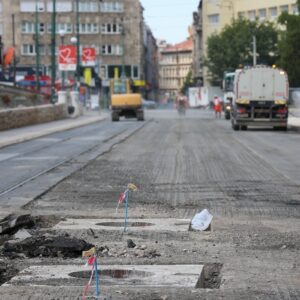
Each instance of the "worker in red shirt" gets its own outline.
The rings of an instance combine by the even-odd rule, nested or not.
[[[221,118],[222,106],[222,102],[221,98],[216,95],[214,97],[214,104],[215,118]]]

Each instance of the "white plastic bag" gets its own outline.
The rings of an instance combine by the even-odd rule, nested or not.
[[[213,218],[213,215],[210,214],[206,208],[199,213],[195,215],[191,222],[191,228],[194,230],[198,230],[203,231],[207,229],[211,223]]]

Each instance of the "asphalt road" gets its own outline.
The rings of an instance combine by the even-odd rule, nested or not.
[[[200,232],[159,230],[153,231],[143,228],[123,234],[121,230],[111,231],[94,228],[94,235],[89,234],[89,226],[74,230],[66,228],[62,231],[95,244],[98,248],[107,246],[110,251],[99,258],[101,265],[160,265],[203,264],[207,266],[219,266],[213,275],[220,278],[220,287],[215,289],[149,286],[144,288],[138,284],[128,287],[119,283],[102,287],[102,292],[109,299],[244,299],[300,299],[300,171],[299,149],[300,133],[295,131],[282,132],[265,129],[251,129],[247,131],[233,132],[228,121],[214,119],[211,111],[188,111],[186,117],[179,117],[175,111],[148,110],[146,116],[149,121],[139,130],[100,154],[85,166],[56,185],[47,192],[25,206],[24,211],[38,215],[86,219],[123,218],[123,206],[117,214],[115,210],[119,195],[130,181],[139,187],[138,191],[130,195],[129,218],[191,219],[196,213],[206,208],[214,215],[212,231]],[[81,299],[82,286],[74,284],[68,279],[54,280],[49,273],[49,278],[44,278],[42,284],[33,280],[9,286],[0,287],[1,295],[6,299]],[[17,260],[20,269],[35,265],[62,265],[84,264],[83,259],[38,258]],[[127,248],[128,238],[152,251],[145,255],[140,250]],[[123,120],[119,123],[109,125],[124,127],[128,122]],[[136,122],[129,122],[130,126],[135,126]],[[61,231],[46,229],[56,233]],[[35,285],[34,291],[29,284]]]
[[[0,207],[11,208],[21,207],[29,201],[45,191],[67,176],[80,168],[93,158],[105,151],[114,144],[119,142],[141,127],[143,123],[131,122],[113,123],[106,121],[96,123],[86,126],[56,133],[17,144],[0,149],[0,168],[1,172],[0,189]]]

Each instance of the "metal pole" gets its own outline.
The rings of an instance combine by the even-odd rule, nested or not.
[[[52,0],[53,2],[52,22],[51,29],[52,27],[51,38],[51,102],[54,103],[55,101],[55,89],[56,69],[56,58],[55,53],[56,49],[56,0]]]
[[[123,26],[122,31],[122,47],[123,45],[122,54],[122,71],[121,76],[122,78],[126,78],[125,67],[125,30],[124,23],[121,25]]]
[[[257,62],[257,56],[256,58],[257,50],[256,37],[254,34],[253,39],[253,66],[256,66]]]
[[[39,47],[39,25],[38,6],[38,0],[36,0],[35,3],[35,41],[36,59],[36,83],[37,91],[40,91],[40,79],[39,74],[40,70],[40,66]]]
[[[16,51],[15,34],[15,16],[16,15],[12,14],[12,41],[14,49],[13,66],[13,85],[16,86]]]
[[[62,70],[62,90],[64,90],[65,84],[65,72],[66,71]],[[64,36],[61,36],[61,45],[64,46]]]
[[[77,64],[76,68],[77,78],[77,89],[79,92],[80,82],[80,44],[79,23],[79,0],[76,0],[76,31],[77,45]]]

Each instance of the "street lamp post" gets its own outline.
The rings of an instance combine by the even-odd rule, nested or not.
[[[79,19],[79,0],[76,0],[76,38],[77,56],[76,70],[77,80],[77,89],[79,92],[80,82],[80,35],[79,30],[80,32]]]
[[[77,74],[78,73],[75,73],[74,75],[75,85],[75,89],[73,90],[78,90],[77,77],[78,79]],[[70,41],[73,45],[77,45],[77,39],[74,35],[73,37],[71,37]],[[78,66],[76,61],[76,70],[75,72],[77,72],[78,68],[77,70]]]
[[[13,65],[13,81],[15,87],[16,85],[16,50],[15,33],[15,16],[16,15],[12,14],[12,41],[14,50]]]
[[[122,49],[123,47],[122,52],[122,71],[121,76],[122,78],[126,78],[125,63],[125,53],[126,55],[125,50],[125,30],[124,23],[123,21],[122,28]]]
[[[53,2],[52,22],[51,29],[52,29],[51,34],[51,100],[53,104],[55,101],[55,87],[56,67],[56,58],[55,54],[56,48],[56,0],[52,0]]]
[[[40,91],[40,80],[39,75],[40,69],[40,65],[39,46],[39,26],[38,5],[38,1],[36,0],[35,3],[35,43],[36,61],[36,83],[37,91]]]
[[[65,30],[60,30],[59,32],[61,39],[61,46],[64,46],[64,42],[65,34],[66,33]],[[61,71],[62,81],[62,90],[64,90],[65,84],[65,71],[63,70]]]

